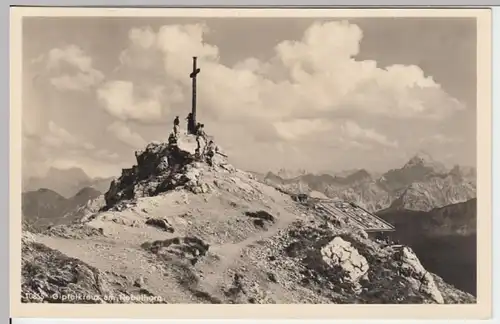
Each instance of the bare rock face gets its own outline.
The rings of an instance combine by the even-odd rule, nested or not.
[[[210,191],[209,185],[198,182],[202,172],[200,166],[204,161],[195,155],[197,146],[195,137],[191,135],[184,135],[179,138],[176,145],[164,143],[151,143],[142,151],[135,152],[137,163],[131,168],[123,169],[121,177],[112,182],[108,191],[105,195],[106,209],[112,208],[118,205],[120,202],[132,200],[137,198],[155,196],[161,193],[183,187],[195,193],[204,193]],[[227,162],[225,154],[221,153],[215,155],[213,159],[214,167],[219,167],[230,171],[234,169]]]
[[[111,183],[109,191],[105,195],[106,205],[109,209],[121,201],[142,197],[156,195],[160,192],[175,188],[177,184],[173,176],[178,171],[194,160],[188,152],[182,151],[177,146],[170,146],[163,143],[159,144],[153,143],[147,146],[145,150],[136,152],[136,156],[137,164],[128,169],[123,169],[121,177]]]
[[[335,237],[333,240],[321,249],[321,253],[325,262],[332,267],[340,267],[347,274],[347,278],[350,282],[355,283],[370,269],[366,258],[359,254],[359,252],[348,242],[339,237]]]
[[[432,275],[423,267],[418,258],[414,253],[409,247],[404,247],[399,254],[399,258],[401,262],[401,272],[408,277],[407,278],[411,283],[414,289],[422,292],[426,294],[430,297],[437,303],[441,304],[445,302],[436,284]]]

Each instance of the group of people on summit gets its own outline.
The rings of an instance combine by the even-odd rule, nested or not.
[[[195,153],[196,158],[200,159],[205,158],[206,162],[212,167],[212,160],[214,156],[217,151],[217,148],[212,140],[208,140],[207,135],[204,130],[204,124],[199,123],[195,123],[192,113],[189,113],[186,119],[187,121],[187,133],[191,134],[196,136],[197,146]],[[177,145],[177,140],[180,134],[180,123],[179,116],[176,116],[173,123],[173,131],[170,135],[168,141],[170,145]],[[201,142],[203,141],[204,145],[203,150]]]

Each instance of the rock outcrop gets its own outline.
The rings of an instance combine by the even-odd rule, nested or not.
[[[366,260],[350,243],[345,241],[340,237],[335,237],[333,240],[321,249],[321,253],[325,262],[333,268],[338,267],[347,274],[347,279],[352,283],[357,283],[362,276],[366,274],[369,268],[368,264]]]
[[[423,267],[418,258],[409,247],[403,247],[398,254],[398,259],[401,261],[400,270],[408,279],[411,284],[413,289],[420,291],[428,295],[435,302],[440,304],[444,303],[444,300],[434,281],[434,279],[430,273]]]
[[[200,158],[196,158],[196,152],[197,144],[194,136],[182,136],[177,141],[176,145],[172,145],[165,143],[152,143],[147,146],[144,151],[138,151],[135,153],[137,164],[131,168],[122,170],[122,175],[117,180],[112,182],[109,191],[105,194],[106,206],[107,209],[114,207],[121,202],[128,201],[142,197],[147,197],[156,196],[164,192],[182,187],[188,188],[194,192],[202,192],[208,190],[206,186],[198,182],[200,175],[200,171],[199,164],[204,162]],[[220,153],[215,155],[213,159],[216,167],[221,167],[230,170],[234,168],[227,163],[225,156]]]

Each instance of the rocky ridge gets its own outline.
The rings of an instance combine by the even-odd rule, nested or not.
[[[263,180],[266,183],[288,192],[295,193],[308,193],[312,191],[322,192],[328,197],[351,201],[356,203],[372,212],[389,208],[424,211],[429,211],[435,208],[466,201],[476,197],[476,182],[475,173],[473,169],[456,166],[448,171],[442,164],[434,160],[427,154],[420,153],[413,156],[402,168],[390,170],[379,177],[374,177],[365,170],[359,170],[344,176],[333,176],[326,174],[317,175],[309,174],[303,175],[290,179],[284,179],[274,173],[268,173]]]
[[[74,196],[70,198],[65,198],[57,193],[49,189],[40,189],[36,191],[26,192],[22,194],[22,203],[23,221],[31,227],[35,231],[45,230],[49,226],[63,224],[69,224],[81,218],[87,208],[96,208],[92,206],[99,200],[100,192],[92,188],[87,187],[82,189]]]
[[[66,198],[74,197],[78,192],[84,188],[91,188],[104,193],[109,187],[110,182],[114,179],[114,177],[104,178],[92,178],[79,168],[59,169],[51,167],[46,174],[40,177],[29,177],[22,180],[23,192],[36,191],[40,189],[48,189],[56,192]]]
[[[137,164],[129,169],[124,169],[120,178],[113,182],[104,196],[104,206],[97,211],[92,210],[79,221],[69,225],[56,226],[42,233],[33,234],[24,230],[22,262],[23,279],[21,301],[26,302],[69,302],[104,303],[127,302],[172,303],[475,303],[475,297],[458,290],[424,269],[411,249],[374,241],[354,224],[327,219],[312,208],[299,204],[288,195],[258,181],[249,173],[238,170],[229,164],[224,154],[215,154],[212,166],[195,156],[196,140],[191,136],[181,136],[176,145],[153,143],[136,154]],[[52,297],[63,296],[69,292],[81,296],[95,296],[76,301],[69,301]]]

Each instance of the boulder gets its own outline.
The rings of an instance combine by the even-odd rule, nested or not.
[[[423,267],[415,253],[408,247],[403,247],[398,254],[398,258],[401,263],[400,268],[401,273],[406,277],[411,284],[413,289],[421,292],[429,296],[431,299],[440,304],[444,303],[443,297],[436,284],[432,275]]]
[[[347,279],[352,283],[357,283],[361,277],[365,275],[369,269],[368,261],[351,245],[351,243],[344,240],[340,237],[335,237],[334,239],[321,249],[321,254],[325,263],[332,267],[339,267],[347,274]]]

